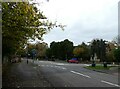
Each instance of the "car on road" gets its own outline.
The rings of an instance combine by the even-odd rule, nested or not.
[[[70,63],[78,63],[80,62],[76,59],[78,58],[73,58],[67,61]]]

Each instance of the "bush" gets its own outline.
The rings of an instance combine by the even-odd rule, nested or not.
[[[118,47],[118,48],[114,50],[114,56],[116,61],[119,62],[120,62],[120,47]]]

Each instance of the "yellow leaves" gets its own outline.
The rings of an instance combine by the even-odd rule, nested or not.
[[[74,47],[73,54],[79,56],[77,55],[81,54],[85,52],[84,48],[80,47],[76,47],[75,49]]]

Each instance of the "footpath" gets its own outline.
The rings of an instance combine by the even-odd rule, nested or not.
[[[7,72],[4,73],[2,77],[2,86],[3,88],[10,87],[20,88],[23,87],[30,87],[28,88],[33,87],[52,87],[52,86],[44,77],[40,71],[40,67],[39,67],[34,64],[30,62],[27,64],[27,60],[25,59],[23,60],[21,61],[23,62],[17,63],[13,63],[12,66],[9,67],[7,71]]]

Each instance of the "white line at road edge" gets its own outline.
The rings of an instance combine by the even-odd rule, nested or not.
[[[80,72],[70,71],[73,73],[83,76],[88,78],[92,78],[90,76],[79,73]]]
[[[119,85],[115,84],[102,80],[101,81],[101,82],[106,83],[110,85],[117,86],[115,87],[120,87]]]

